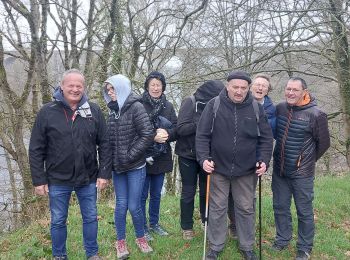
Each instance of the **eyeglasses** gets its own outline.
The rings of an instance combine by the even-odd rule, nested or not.
[[[290,92],[294,93],[298,93],[304,90],[302,89],[291,88],[287,88],[286,87],[285,92],[291,93]]]
[[[259,87],[265,88],[269,88],[269,86],[265,84],[259,83],[253,83],[254,86]]]

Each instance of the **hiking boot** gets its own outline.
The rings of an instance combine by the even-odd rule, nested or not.
[[[272,250],[275,251],[279,252],[284,250],[289,246],[287,245],[283,245],[285,246],[280,245],[275,242],[274,242],[272,246],[271,247]]]
[[[66,256],[54,256],[53,259],[56,260],[68,260],[68,257]]]
[[[145,232],[144,234],[144,238],[145,237],[147,241],[153,241],[154,240],[150,233],[149,232]]]
[[[310,253],[300,250],[298,250],[297,253],[295,260],[305,260],[310,259]]]
[[[146,254],[149,253],[153,252],[153,250],[149,245],[145,237],[140,237],[142,238],[137,238],[135,241],[137,245],[141,252]]]
[[[186,240],[192,240],[194,237],[194,231],[191,229],[187,230],[182,230],[183,235],[183,239]]]
[[[93,255],[95,256],[91,256],[87,259],[90,260],[101,260],[103,259],[99,256],[97,255]]]
[[[258,259],[253,250],[249,251],[240,250],[240,252],[244,258],[246,260],[256,260]]]
[[[129,250],[128,252],[127,245],[125,239],[121,240],[119,240],[115,243],[115,247],[117,251],[117,257],[119,260],[126,259],[127,259],[129,255]]]
[[[216,260],[218,258],[219,252],[214,250],[210,248],[209,248],[208,252],[207,252],[205,260]]]
[[[150,226],[149,230],[152,232],[153,232],[161,236],[165,236],[169,235],[167,231],[166,231],[158,224]]]

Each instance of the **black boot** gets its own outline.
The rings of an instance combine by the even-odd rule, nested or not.
[[[249,251],[245,251],[241,250],[240,251],[243,256],[245,260],[256,260],[258,259],[253,250]]]

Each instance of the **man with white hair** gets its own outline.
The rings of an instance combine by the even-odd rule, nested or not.
[[[45,104],[38,113],[32,131],[29,148],[29,157],[32,179],[36,195],[49,196],[51,219],[52,254],[55,260],[68,260],[66,247],[68,211],[71,194],[74,191],[78,199],[83,220],[83,239],[86,255],[89,260],[100,260],[98,254],[97,233],[98,229],[96,201],[97,197],[97,189],[104,189],[107,184],[107,179],[111,179],[111,160],[105,119],[98,105],[88,101],[85,91],[85,79],[83,74],[74,68],[64,73],[60,85],[54,93],[52,102]]]

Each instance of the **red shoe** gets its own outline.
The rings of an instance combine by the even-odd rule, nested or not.
[[[137,238],[135,241],[138,247],[142,253],[147,253],[145,254],[153,252],[153,250],[149,245],[145,237],[140,237],[142,238]]]
[[[127,245],[125,239],[121,240],[117,240],[115,244],[115,247],[117,251],[117,258],[121,260],[123,259],[127,259],[129,255],[129,250],[128,252]]]

